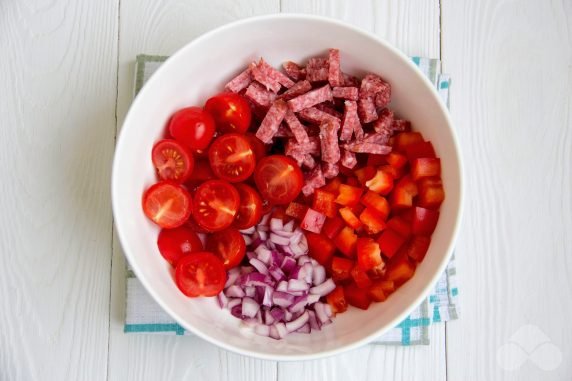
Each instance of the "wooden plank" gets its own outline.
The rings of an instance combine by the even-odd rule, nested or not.
[[[443,0],[443,52],[444,68],[453,77],[452,116],[457,125],[465,163],[466,197],[464,225],[458,243],[458,266],[462,276],[462,317],[447,327],[448,371],[450,379],[509,380],[566,380],[572,375],[572,331],[566,327],[572,312],[571,261],[572,245],[572,181],[572,136],[571,132],[572,92],[572,5],[566,1],[475,1]]]
[[[119,246],[115,240],[113,260],[109,380],[155,380],[159,379],[180,380],[186,379],[199,380],[227,380],[276,379],[276,363],[252,359],[222,350],[200,339],[191,337],[173,337],[142,335],[126,335],[122,332],[125,301],[124,259]],[[225,23],[241,18],[279,11],[279,1],[252,0],[237,2],[221,0],[209,1],[208,8],[202,1],[184,1],[180,0],[150,1],[121,0],[121,19],[119,65],[118,116],[120,125],[132,100],[134,65],[135,56],[141,53],[167,55],[171,54],[186,43],[203,33]]]
[[[2,196],[0,202],[0,342],[0,380],[104,380],[106,376],[111,247],[111,212],[109,182],[115,132],[115,116],[118,8],[116,0],[66,2],[57,0],[46,2],[1,2],[0,7],[0,41],[3,57],[0,64],[0,171]]]
[[[317,379],[340,380],[354,379],[359,380],[402,379],[406,380],[415,379],[442,380],[446,378],[445,329],[444,325],[437,325],[430,328],[431,346],[408,348],[374,345],[370,345],[351,352],[328,359],[298,363],[282,363],[278,365],[280,379],[313,380]],[[357,1],[353,2],[316,0],[312,1],[298,0],[282,0],[281,12],[315,14],[333,17],[373,32],[403,50],[406,54],[439,58],[439,1],[390,1],[376,2]]]

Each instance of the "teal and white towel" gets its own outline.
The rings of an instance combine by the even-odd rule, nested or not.
[[[429,344],[428,326],[435,323],[458,319],[458,289],[456,283],[456,271],[454,255],[431,294],[403,322],[373,342],[375,344],[408,345]],[[170,317],[148,294],[129,267],[126,272],[127,276],[127,284],[126,311],[124,331],[128,333],[187,335],[191,334]],[[446,105],[449,106],[450,85],[451,81],[449,76],[440,72],[440,60],[414,57],[413,61],[430,80],[434,84]],[[155,71],[168,57],[161,56],[139,55],[136,62],[134,94],[136,94]]]

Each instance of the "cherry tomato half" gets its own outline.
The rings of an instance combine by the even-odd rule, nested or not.
[[[195,192],[194,199],[193,217],[201,227],[211,232],[223,230],[229,227],[233,222],[238,210],[240,199],[238,192],[230,183],[220,180],[210,180],[199,186]]]
[[[188,107],[177,111],[172,117],[169,123],[169,131],[172,137],[186,146],[193,152],[195,152],[206,149],[213,137],[215,130],[215,122],[213,118],[210,114],[199,107]]]
[[[234,132],[244,133],[249,128],[251,121],[251,110],[247,100],[240,95],[235,93],[225,92],[208,99],[204,107],[213,117],[215,121],[218,130],[223,133]]]
[[[209,296],[214,296],[220,293],[223,289],[226,282],[226,273],[222,261],[212,253],[208,252],[198,252],[191,255],[187,255],[180,259],[175,268],[175,280],[178,287],[185,295],[190,297]]]
[[[259,191],[264,199],[268,199],[270,203],[278,205],[283,204],[287,204],[295,199],[299,194],[302,188],[303,182],[303,176],[301,171],[296,162],[291,158],[281,155],[273,155],[262,158],[256,167],[254,175],[254,180]]]
[[[224,180],[231,182],[238,182],[246,180],[253,172],[256,166],[255,155],[247,139],[243,135],[231,133],[223,135],[215,139],[209,149],[209,161],[212,169],[215,175]]]
[[[262,200],[255,189],[245,184],[237,184],[235,185],[240,197],[240,205],[233,225],[239,229],[246,229],[258,224],[262,216]]]
[[[221,259],[226,270],[230,269],[239,265],[245,255],[246,249],[246,245],[241,233],[237,230],[233,228],[231,228],[218,232],[209,235],[206,244],[206,249],[214,254]]]
[[[182,183],[187,180],[193,171],[194,167],[194,159],[192,153],[184,146],[175,140],[171,139],[164,139],[157,142],[152,149],[152,160],[160,179],[165,180],[171,180]]]
[[[158,236],[157,245],[162,256],[174,267],[179,260],[179,259],[192,252],[203,251],[203,245],[196,233],[187,227],[182,226],[174,229],[162,229]]]
[[[143,209],[146,216],[162,228],[175,228],[184,224],[191,214],[192,208],[192,200],[190,194],[180,185],[171,181],[161,181],[150,187],[143,195]]]

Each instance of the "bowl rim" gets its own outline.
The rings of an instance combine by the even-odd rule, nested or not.
[[[456,133],[449,112],[434,86],[410,59],[409,57],[382,38],[372,33],[350,24],[336,19],[322,16],[286,13],[250,17],[234,21],[215,28],[191,40],[168,58],[148,81],[149,84],[159,80],[161,76],[156,74],[168,69],[170,60],[177,60],[179,56],[199,42],[217,34],[241,25],[276,19],[312,21],[331,24],[335,26],[347,29],[365,38],[371,39],[380,44],[397,56],[403,64],[409,66],[418,78],[437,100],[441,112],[445,118],[447,127],[450,131],[452,138],[454,151],[458,162],[459,194],[456,218],[454,222],[452,235],[446,252],[430,280],[411,304],[395,317],[384,327],[356,341],[332,349],[306,354],[286,355],[268,354],[262,351],[244,349],[214,338],[187,324],[183,318],[171,310],[156,293],[140,270],[139,266],[125,243],[122,227],[123,218],[117,212],[118,208],[116,204],[119,197],[120,190],[118,184],[120,183],[118,163],[125,145],[124,138],[124,127],[130,124],[134,107],[141,100],[142,96],[136,96],[130,105],[116,140],[115,152],[112,166],[111,187],[112,208],[115,227],[123,253],[141,283],[154,300],[173,318],[183,327],[195,335],[226,350],[250,357],[266,360],[279,361],[300,361],[313,360],[332,356],[358,348],[369,343],[403,321],[427,296],[445,269],[452,255],[459,232],[463,213],[464,195],[463,162]],[[147,88],[152,86],[144,86],[139,94],[145,94]]]

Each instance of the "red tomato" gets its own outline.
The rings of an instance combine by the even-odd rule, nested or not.
[[[190,151],[185,147],[175,140],[171,139],[164,139],[157,142],[152,149],[152,158],[153,164],[157,171],[159,178],[163,180],[172,180],[181,183],[186,181],[193,171],[194,165],[194,159]]]
[[[353,283],[352,283],[344,287],[344,293],[348,304],[361,309],[367,310],[371,304],[371,300],[367,292],[367,290],[361,289]]]
[[[386,228],[386,224],[383,218],[378,212],[373,209],[368,207],[360,214],[359,218],[361,222],[364,226],[365,230],[368,234],[376,234],[380,232]]]
[[[246,229],[258,224],[262,216],[262,200],[255,189],[245,184],[236,184],[235,186],[240,198],[240,202],[237,214],[233,224],[237,229]]]
[[[362,237],[357,240],[356,248],[359,268],[360,267],[363,271],[367,271],[376,267],[383,263],[380,250],[378,243],[371,238]]]
[[[192,252],[202,251],[203,247],[202,243],[196,233],[189,228],[184,226],[173,229],[162,229],[159,234],[157,243],[161,255],[174,267],[180,258]]]
[[[435,210],[432,210],[420,207],[415,207],[414,212],[412,226],[412,230],[413,234],[418,235],[426,235],[430,236],[434,231],[438,221],[439,217],[439,211]]]
[[[313,196],[313,201],[312,208],[317,211],[331,218],[335,217],[337,213],[337,208],[335,202],[336,196],[329,192],[325,191],[321,189],[315,189]]]
[[[375,210],[381,217],[385,220],[389,214],[390,210],[389,204],[385,198],[372,191],[367,191],[365,195],[361,199],[361,203],[368,208]]]
[[[347,226],[343,228],[333,240],[333,242],[340,251],[344,254],[349,257],[354,257],[355,253],[357,240],[357,236],[352,228]]]
[[[216,123],[218,130],[223,133],[233,132],[244,133],[250,126],[252,116],[250,107],[247,100],[239,94],[229,92],[225,92],[208,99],[204,107],[213,117]]]
[[[195,163],[194,169],[190,176],[188,180],[190,182],[203,182],[207,180],[211,180],[216,178],[212,170],[208,161],[203,159],[198,159]]]
[[[230,182],[240,182],[246,180],[254,171],[256,164],[254,153],[247,139],[243,135],[231,133],[223,135],[215,139],[209,149],[209,160],[211,168],[217,177]]]
[[[405,243],[406,239],[391,229],[385,229],[379,237],[377,241],[379,245],[381,252],[388,258],[393,257],[401,247]]]
[[[341,184],[339,187],[339,194],[335,201],[337,203],[346,206],[354,206],[358,204],[361,196],[363,192],[363,189],[351,185]]]
[[[368,288],[372,285],[372,281],[371,280],[364,270],[363,271],[357,263],[351,271],[351,275],[356,285],[360,288],[364,289]]]
[[[343,288],[338,286],[331,293],[327,295],[326,299],[331,308],[334,313],[342,313],[346,311],[348,307],[347,301],[346,301]]]
[[[189,107],[177,111],[172,117],[169,123],[169,129],[171,136],[189,148],[193,152],[203,150],[207,148],[215,132],[215,122],[211,115],[199,107]]]
[[[244,134],[244,136],[249,142],[253,151],[255,155],[256,161],[260,160],[265,156],[267,152],[266,145],[252,133],[248,133]]]
[[[308,245],[309,255],[317,261],[322,265],[328,267],[336,248],[330,239],[320,234],[309,232],[305,232],[306,237]]]
[[[350,279],[351,275],[351,270],[355,267],[355,262],[349,259],[340,257],[334,256],[332,260],[331,268],[332,272],[332,277],[334,281],[341,281],[345,280]]]
[[[227,270],[239,265],[245,255],[246,247],[244,239],[239,231],[233,228],[231,228],[208,235],[206,246],[206,250],[213,253],[222,260],[225,269]]]
[[[303,176],[300,169],[294,160],[288,157],[280,155],[273,155],[262,158],[256,167],[254,174],[254,179],[257,187],[264,199],[268,199],[270,203],[278,205],[288,204],[298,196],[302,188],[303,182]]]
[[[200,226],[211,232],[223,230],[229,227],[233,222],[238,210],[240,199],[238,192],[231,184],[221,180],[211,180],[204,183],[197,188],[194,197],[193,217]]]
[[[263,216],[271,212],[274,207],[274,206],[268,199],[264,198],[262,200],[262,214]]]
[[[178,227],[184,224],[191,214],[192,206],[192,202],[191,197],[187,191],[180,185],[171,181],[161,181],[150,187],[143,195],[143,209],[146,216],[162,228],[173,228]]]
[[[214,296],[220,293],[223,289],[226,282],[226,273],[222,261],[212,253],[208,252],[199,252],[185,256],[179,260],[175,269],[175,280],[178,287],[185,295],[190,297],[209,296]]]
[[[441,174],[441,168],[440,159],[436,158],[419,158],[414,160],[413,161],[411,167],[411,175],[414,180],[418,180],[422,178],[429,177],[439,177]]]

